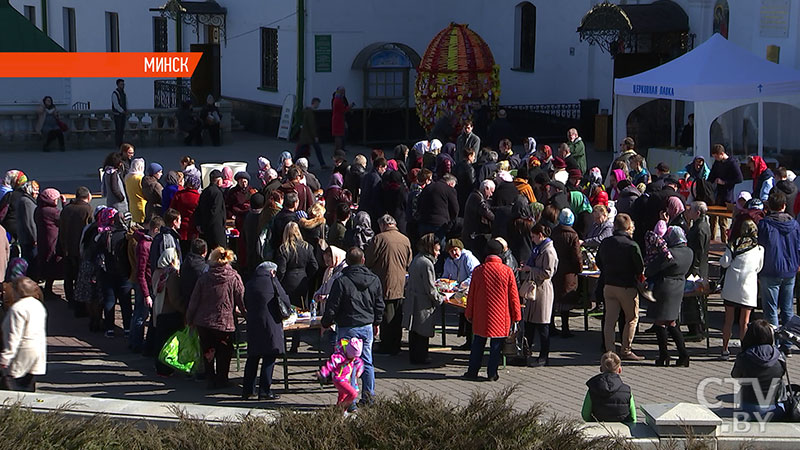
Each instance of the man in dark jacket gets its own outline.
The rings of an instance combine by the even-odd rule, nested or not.
[[[270,168],[266,173],[264,181],[265,185],[260,191],[265,199],[269,199],[272,192],[280,188],[281,184],[282,184],[279,178],[277,173],[274,169]]]
[[[788,173],[788,169],[785,167],[779,167],[775,172],[776,179],[775,188],[778,189],[786,195],[787,199],[787,209],[791,210],[795,202],[798,191],[797,185],[793,181],[789,180]]]
[[[175,248],[178,254],[178,258],[182,259],[181,251],[179,243],[180,237],[177,230],[180,228],[181,220],[180,212],[170,207],[164,215],[164,221],[165,225],[161,227],[158,233],[154,236],[149,255],[149,264],[152,271],[156,271],[158,261],[162,254],[169,248]]]
[[[346,257],[347,267],[343,269],[340,276],[333,282],[321,323],[324,328],[328,328],[335,323],[337,327],[337,339],[357,337],[363,340],[362,359],[364,363],[364,371],[362,375],[363,391],[361,402],[365,404],[371,404],[375,393],[374,382],[374,369],[372,355],[373,339],[383,318],[384,308],[383,289],[379,278],[366,267],[364,252],[356,247],[348,250]]]
[[[456,189],[457,193],[459,208],[463,215],[465,205],[469,196],[476,184],[476,174],[473,165],[475,161],[475,157],[476,153],[471,149],[467,149],[465,152],[465,158],[460,161],[455,165],[453,173],[456,177],[457,181]]]
[[[728,203],[734,203],[734,196],[735,185],[742,182],[743,178],[740,165],[738,159],[727,155],[724,147],[720,144],[716,144],[712,146],[711,155],[715,160],[709,173],[708,180],[716,186],[715,200],[714,205],[719,206],[724,206]],[[727,242],[727,229],[728,219],[712,216],[710,221],[711,233],[712,239],[716,234],[717,223],[719,223],[720,231],[720,238],[723,243]]]
[[[383,208],[381,200],[381,195],[380,188],[382,177],[387,168],[387,162],[385,158],[379,157],[374,161],[372,170],[365,174],[361,180],[360,193],[359,210],[367,212],[372,217],[379,217]]]
[[[765,248],[765,254],[763,267],[759,275],[763,305],[764,317],[773,326],[779,326],[778,311],[780,310],[780,323],[786,325],[793,315],[794,301],[793,297],[795,278],[800,266],[800,224],[785,212],[786,206],[786,197],[781,191],[774,191],[768,198],[768,215],[758,223],[758,243]],[[790,354],[790,344],[786,343],[781,347],[785,354]]]
[[[223,192],[220,187],[222,183],[222,173],[216,169],[211,171],[209,176],[210,184],[204,189],[199,198],[197,207],[193,216],[194,221],[204,239],[212,249],[220,246],[227,247],[227,242],[225,226],[225,221],[226,211]]]
[[[297,222],[298,220],[296,212],[298,201],[297,195],[293,193],[289,193],[284,197],[283,208],[275,216],[272,220],[272,227],[271,232],[272,238],[271,243],[273,251],[277,253],[277,251],[282,241],[284,229],[289,222]]]
[[[279,189],[284,193],[284,196],[291,193],[296,193],[298,200],[297,210],[302,211],[307,211],[312,205],[314,201],[314,197],[310,189],[306,185],[301,183],[302,175],[301,168],[292,166],[288,171],[287,176],[288,181],[282,184]]]
[[[82,186],[76,190],[76,198],[63,208],[60,217],[58,241],[58,245],[64,257],[65,270],[64,289],[68,305],[75,310],[76,317],[85,313],[76,309],[79,305],[84,306],[85,303],[76,302],[74,296],[74,287],[77,277],[80,260],[80,241],[84,227],[89,223],[92,217],[91,196],[89,189]]]
[[[242,235],[239,239],[244,239],[247,265],[247,275],[252,274],[257,266],[263,261],[262,257],[260,237],[262,230],[259,226],[260,215],[265,205],[265,198],[259,193],[251,195],[250,202],[250,210],[245,217],[243,226]]]
[[[615,323],[618,319],[620,310],[624,312],[626,325],[623,330],[620,355],[621,359],[637,361],[644,359],[634,353],[631,348],[637,325],[639,313],[639,305],[637,284],[643,273],[644,265],[639,246],[632,239],[634,225],[629,215],[623,213],[617,215],[614,220],[614,232],[612,236],[603,240],[598,250],[596,262],[601,274],[601,281],[604,285],[603,294],[605,300],[604,331],[605,351],[615,351]]]
[[[477,135],[473,133],[473,122],[470,120],[466,120],[463,125],[463,132],[457,137],[456,148],[458,158],[463,160],[465,153],[464,154],[465,149],[469,148],[479,154],[481,145],[481,139]]]
[[[180,297],[184,304],[188,306],[190,298],[199,277],[208,270],[208,266],[206,262],[207,244],[203,239],[197,238],[191,242],[190,252],[185,257],[181,265],[180,280]]]
[[[708,281],[708,256],[711,234],[707,213],[708,208],[705,202],[695,201],[688,206],[685,213],[686,218],[692,221],[692,225],[687,235],[687,246],[693,251],[693,259],[688,274],[697,276]],[[683,323],[688,326],[690,335],[700,337],[703,330],[704,324],[699,301],[697,297],[691,297],[684,300],[682,311]]]
[[[418,229],[419,237],[429,233],[434,233],[439,241],[443,242],[447,232],[458,216],[459,210],[457,194],[455,188],[457,179],[451,174],[446,174],[440,179],[424,188],[418,198],[418,212],[419,216]]]
[[[490,180],[484,180],[481,184],[478,190],[470,194],[465,206],[464,218],[462,232],[462,240],[466,248],[476,255],[479,261],[485,260],[486,252],[486,245],[491,235],[491,226],[495,216],[488,203],[494,192],[495,188],[495,184]]]

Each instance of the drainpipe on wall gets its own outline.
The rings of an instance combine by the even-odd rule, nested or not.
[[[302,122],[302,113],[304,106],[305,61],[305,0],[298,0],[297,5],[298,34],[297,41],[298,50],[297,57],[297,85],[295,117],[290,135],[294,135],[299,129]]]
[[[48,19],[47,6],[48,0],[41,0],[41,12],[42,26],[42,30],[45,34],[49,36],[48,29]]]

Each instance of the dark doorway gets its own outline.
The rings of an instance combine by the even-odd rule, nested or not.
[[[220,64],[220,48],[219,44],[213,43],[208,44],[191,44],[190,48],[191,52],[202,52],[203,54],[191,79],[191,87],[194,100],[196,105],[200,105],[205,104],[205,100],[208,95],[212,94],[216,100],[219,100],[221,91]]]

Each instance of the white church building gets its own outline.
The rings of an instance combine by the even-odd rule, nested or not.
[[[193,95],[195,102],[210,94],[233,103],[234,116],[249,129],[274,135],[282,106],[287,101],[306,106],[314,96],[320,98],[322,114],[329,110],[331,95],[337,86],[344,86],[358,117],[350,120],[357,130],[353,139],[369,138],[363,127],[380,128],[404,118],[400,110],[410,111],[411,135],[421,132],[414,113],[415,65],[433,37],[452,22],[467,24],[487,42],[500,69],[501,107],[568,116],[594,129],[596,115],[603,116],[613,111],[613,78],[637,74],[673,59],[719,33],[754,54],[800,70],[800,0],[617,0],[610,4],[592,0],[451,0],[390,2],[369,0],[232,0],[190,1],[168,0],[10,0],[11,6],[67,51],[87,52],[204,51],[204,56],[192,80],[128,79],[126,85],[130,108],[172,107],[179,99]],[[39,80],[0,80],[0,110],[35,107],[44,95],[51,95],[62,108],[109,109],[114,79],[64,79],[53,73],[51,78]],[[675,132],[660,138],[659,146],[675,142]],[[680,113],[679,126],[691,111],[688,106]],[[389,122],[381,122],[380,114],[388,114]]]

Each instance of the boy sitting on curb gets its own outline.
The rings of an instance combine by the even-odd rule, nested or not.
[[[620,375],[622,371],[620,358],[615,352],[605,352],[600,359],[601,373],[587,381],[588,390],[585,397],[581,413],[584,420],[588,422],[630,422],[635,423],[637,419],[636,408],[630,386],[622,382]]]

